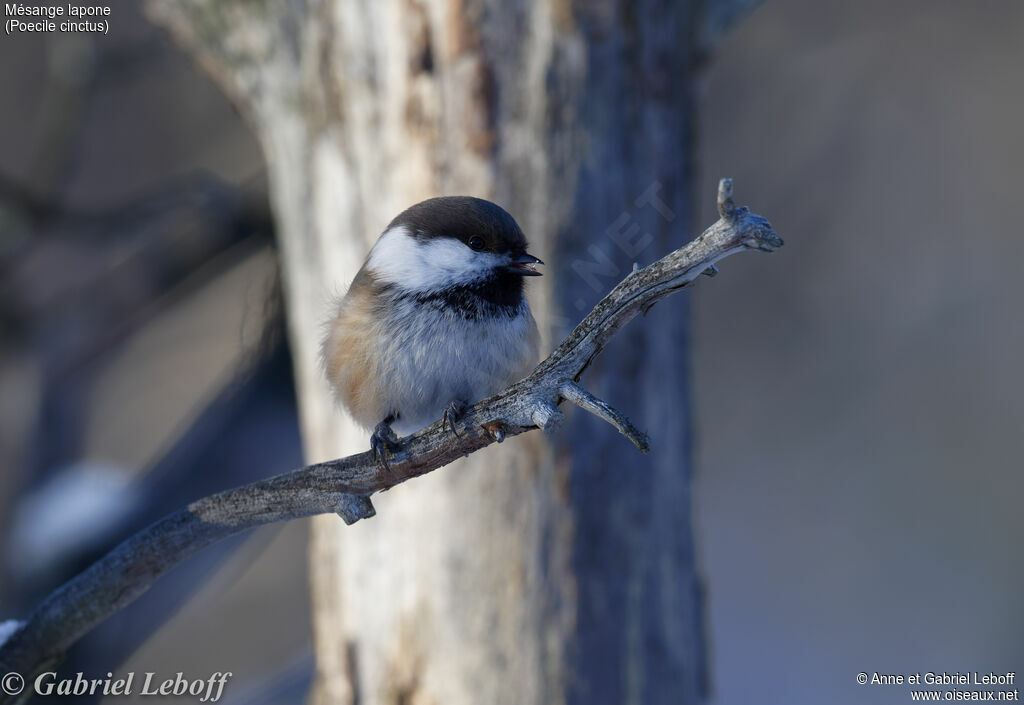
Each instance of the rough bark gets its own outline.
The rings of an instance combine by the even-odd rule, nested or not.
[[[367,440],[334,409],[316,365],[316,348],[329,294],[348,283],[371,242],[394,214],[413,202],[438,194],[473,194],[496,200],[517,217],[540,256],[553,265],[531,304],[550,342],[633,264],[684,242],[691,215],[692,66],[705,34],[699,2],[430,0],[150,0],[151,11],[202,61],[249,116],[265,151],[279,229],[305,444],[311,461],[364,449]],[[638,461],[619,439],[576,417],[552,444],[528,436],[514,452],[490,450],[378,502],[381,517],[348,530],[332,518],[315,520],[312,555],[319,703],[419,703],[628,702],[688,704],[701,700],[703,657],[700,591],[690,521],[690,454],[685,305],[654,312],[658,325],[633,329],[596,364],[590,383],[602,397],[617,399],[650,427],[659,451]]]

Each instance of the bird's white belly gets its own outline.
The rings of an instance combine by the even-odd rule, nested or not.
[[[401,435],[413,432],[441,418],[446,407],[453,401],[474,403],[501,390],[529,373],[537,361],[537,328],[526,305],[516,317],[498,316],[467,320],[460,315],[421,308],[397,311],[381,349],[379,361],[379,377],[387,408],[399,415],[392,427]]]

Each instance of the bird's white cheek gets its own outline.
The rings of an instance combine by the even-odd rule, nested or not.
[[[504,263],[500,256],[489,253],[476,252],[454,238],[434,238],[418,241],[403,225],[385,231],[372,249],[366,266],[381,282],[396,285],[408,290],[428,292],[456,285],[467,284],[484,277],[496,266]]]

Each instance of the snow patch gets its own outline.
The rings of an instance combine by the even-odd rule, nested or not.
[[[0,647],[19,629],[25,624],[17,620],[8,620],[0,622]]]
[[[10,555],[19,557],[11,562],[11,570],[23,577],[38,575],[54,567],[70,556],[74,556],[100,539],[132,510],[139,498],[139,491],[128,472],[115,465],[96,462],[82,462],[66,468],[44,485],[25,496],[16,505],[10,535]]]

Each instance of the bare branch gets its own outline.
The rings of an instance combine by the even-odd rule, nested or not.
[[[552,431],[563,418],[558,403],[565,399],[608,421],[646,453],[648,439],[620,412],[577,385],[578,379],[611,337],[636,315],[668,295],[688,285],[726,256],[747,249],[770,252],[784,244],[767,220],[731,203],[731,180],[722,179],[719,189],[720,219],[695,240],[645,268],[635,269],[617,285],[528,377],[470,408],[458,422],[457,435],[439,421],[403,440],[390,459],[390,471],[380,469],[370,451],[311,466],[200,499],[127,539],[96,563],[48,596],[30,616],[26,624],[0,647],[0,671],[35,674],[101,621],[139,597],[160,575],[208,545],[235,533],[268,523],[335,512],[348,523],[374,515],[370,495],[432,471],[488,445],[536,428]]]
[[[574,382],[565,382],[560,389],[560,394],[562,398],[573,403],[604,420],[613,426],[633,443],[642,454],[650,451],[649,440],[646,434],[635,427],[629,419],[605,402],[598,399]]]
[[[736,216],[736,209],[733,197],[733,186],[731,178],[722,178],[719,183],[717,203],[717,209],[721,219],[728,221],[732,221]]]

